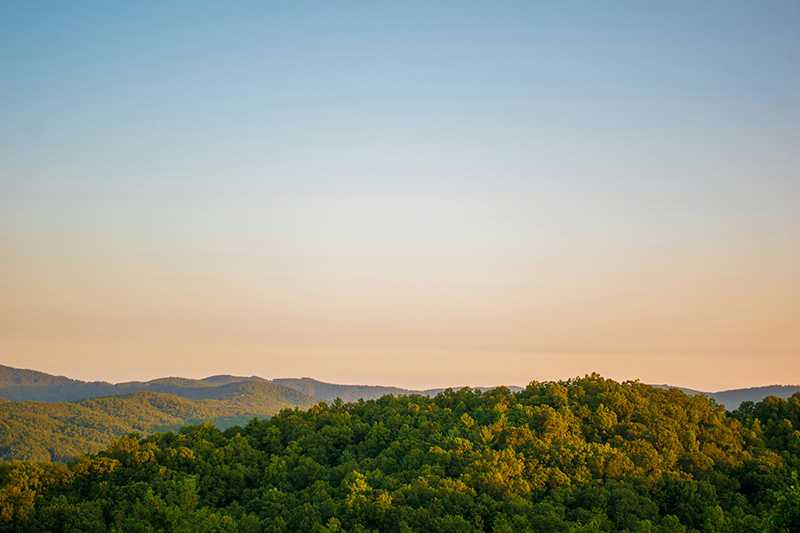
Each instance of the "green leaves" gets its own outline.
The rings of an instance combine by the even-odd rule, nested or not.
[[[707,399],[633,383],[620,384],[594,375],[560,383],[534,383],[516,395],[505,389],[486,392],[448,390],[435,397],[386,397],[369,402],[320,404],[306,411],[284,410],[272,418],[221,431],[210,424],[187,427],[176,433],[123,437],[95,456],[86,456],[70,465],[0,464],[0,531],[33,530],[130,531],[392,531],[572,531],[577,532],[796,531],[799,522],[800,482],[789,473],[798,469],[798,398],[750,404],[731,415]]]

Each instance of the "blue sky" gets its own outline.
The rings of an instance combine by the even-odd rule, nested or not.
[[[4,310],[11,333],[1,354],[11,362],[65,370],[70,355],[87,354],[86,375],[109,346],[91,328],[109,318],[147,315],[149,307],[104,293],[103,287],[137,287],[158,297],[165,282],[185,288],[165,300],[157,331],[178,333],[178,309],[193,308],[207,320],[254,321],[270,331],[277,315],[294,334],[257,336],[232,355],[219,346],[202,357],[263,373],[324,373],[340,380],[348,377],[318,359],[327,350],[364,355],[360,329],[331,319],[344,316],[367,321],[377,333],[357,379],[440,385],[438,378],[400,372],[379,354],[503,352],[523,361],[511,374],[488,374],[503,381],[541,367],[543,354],[630,354],[655,379],[668,370],[648,359],[686,353],[707,355],[712,369],[721,353],[796,355],[798,310],[788,299],[797,293],[800,176],[800,3],[776,2],[523,2],[361,3],[285,2],[199,3],[7,2],[0,6],[0,223],[8,279],[20,279]],[[122,378],[181,369],[158,367],[161,336],[144,333],[139,341],[129,340],[124,352],[153,351],[151,367],[123,366],[114,371]],[[519,317],[517,326],[489,327],[475,338],[444,327],[441,335],[428,334],[437,324],[509,322],[507,316]],[[558,355],[547,365],[551,376],[560,376],[595,362]],[[727,302],[735,302],[724,325],[697,332],[696,324]],[[639,299],[612,327],[604,317],[623,292]],[[78,339],[48,333],[65,316],[81,325]],[[701,278],[715,280],[719,265],[744,265],[713,291]],[[468,381],[488,375],[479,356],[458,379]],[[217,287],[197,299],[190,271]],[[66,273],[109,263],[119,266],[85,278]],[[253,354],[275,351],[301,354],[267,364]],[[565,305],[578,285],[596,297]],[[402,310],[429,309],[421,327]],[[66,346],[63,363],[48,355],[53,346]],[[652,343],[624,333],[633,323]],[[708,385],[742,380],[741,368],[732,374]],[[662,332],[666,320],[676,320],[673,334]],[[218,345],[237,343],[236,329]],[[621,376],[628,361],[605,372]],[[535,310],[517,300],[541,301]],[[154,278],[139,277],[143,263]],[[544,329],[540,340],[524,333]],[[202,370],[227,370],[208,362]]]

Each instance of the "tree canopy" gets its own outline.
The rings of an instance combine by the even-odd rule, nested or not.
[[[485,392],[469,389],[447,390],[432,398],[421,396],[387,396],[371,401],[320,403],[307,410],[285,409],[274,417],[223,430],[208,424],[186,427],[175,433],[124,437],[97,454],[85,456],[69,464],[4,463],[0,468],[0,531],[310,531],[467,532],[471,531],[788,532],[800,530],[800,396],[745,403],[733,414],[709,399],[632,382],[619,383],[593,375],[561,382],[533,382],[520,393],[501,388]]]

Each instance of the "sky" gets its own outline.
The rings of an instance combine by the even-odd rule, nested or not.
[[[793,1],[621,2],[4,2],[0,4],[0,363],[84,379],[123,380],[228,373],[268,377],[311,376],[327,381],[420,387],[507,384],[574,377],[588,373],[710,390],[800,381],[800,5]]]

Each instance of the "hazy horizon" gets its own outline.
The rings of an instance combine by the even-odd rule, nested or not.
[[[210,4],[7,3],[0,10],[0,363],[88,380],[118,381],[228,374],[286,377],[310,376],[328,382],[391,385],[417,389],[456,385],[515,384],[598,374],[710,391],[800,381],[800,2],[776,1],[760,5],[748,2],[611,3],[594,10],[576,3],[479,5],[270,3]]]
[[[211,374],[193,375],[178,374],[174,375],[161,375],[120,380],[112,380],[100,378],[92,379],[86,379],[68,375],[46,372],[40,369],[17,367],[9,367],[19,370],[26,370],[40,372],[60,377],[64,377],[86,382],[105,382],[113,385],[117,384],[149,381],[167,378],[181,378],[199,380],[212,377],[225,376],[248,378],[256,377],[266,379],[270,381],[284,379],[311,379],[319,382],[338,385],[354,386],[394,387],[403,389],[424,391],[433,389],[471,387],[498,387],[503,386],[524,388],[533,381],[545,382],[550,381],[557,381],[583,378],[592,373],[554,378],[533,378],[525,382],[503,383],[455,383],[425,386],[407,386],[402,384],[387,382],[375,383],[347,381],[335,381],[323,379],[312,375],[282,375],[268,376],[256,374],[221,372]],[[695,388],[678,383],[647,382],[638,380],[643,383],[655,386],[667,386],[694,390],[707,393],[717,393],[751,388],[788,387],[798,387],[800,383],[771,383],[751,384],[746,386],[711,390]],[[610,376],[601,376],[605,379]],[[628,381],[623,379],[617,379],[621,381]]]

